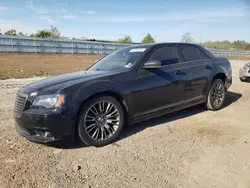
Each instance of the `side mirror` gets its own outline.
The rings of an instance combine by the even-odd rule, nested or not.
[[[160,61],[154,60],[150,61],[149,61],[145,63],[144,62],[143,68],[147,69],[154,68],[160,68],[162,66]]]

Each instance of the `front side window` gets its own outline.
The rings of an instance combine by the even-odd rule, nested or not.
[[[182,55],[183,60],[187,62],[188,61],[193,61],[200,60],[200,56],[198,52],[198,49],[196,47],[190,46],[182,46],[178,49],[180,49],[181,57]]]
[[[103,71],[111,71],[116,69],[123,70],[127,70],[131,68],[140,61],[148,49],[147,47],[131,47],[127,48],[123,48],[113,52],[102,59],[95,64],[87,70],[92,71],[100,70]]]
[[[148,60],[150,61],[151,60],[156,60],[161,62],[162,66],[173,64],[179,63],[178,55],[177,50],[177,48],[175,47],[161,47],[157,49],[150,55],[150,56]]]

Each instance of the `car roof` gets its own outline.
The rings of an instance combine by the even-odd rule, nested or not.
[[[148,48],[153,48],[162,46],[167,45],[176,45],[189,46],[193,46],[203,50],[211,59],[214,59],[215,58],[213,54],[203,47],[197,44],[192,43],[176,42],[165,42],[161,43],[150,43],[146,44],[132,45],[125,48],[143,48],[141,47]]]
[[[151,47],[155,47],[165,45],[189,45],[198,46],[197,44],[189,43],[175,42],[164,42],[162,43],[155,43],[141,44],[129,46],[131,49],[131,47],[135,48],[144,47],[146,48]]]

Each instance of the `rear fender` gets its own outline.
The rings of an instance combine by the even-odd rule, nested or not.
[[[214,75],[210,81],[209,84],[209,88],[210,88],[211,85],[213,81],[217,76],[218,78],[218,75],[224,75],[225,77],[225,85],[226,89],[228,89],[232,83],[232,68],[230,63],[228,59],[224,58],[216,58],[214,64],[215,66]],[[208,88],[208,92],[209,90]]]

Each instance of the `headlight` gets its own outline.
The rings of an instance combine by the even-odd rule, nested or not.
[[[36,97],[32,104],[32,105],[37,106],[42,106],[48,108],[52,108],[61,106],[64,102],[64,97],[66,96],[59,94],[54,94],[50,95],[41,95]]]

